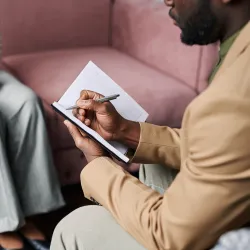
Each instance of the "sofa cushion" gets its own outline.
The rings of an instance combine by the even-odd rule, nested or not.
[[[60,182],[62,185],[66,185],[75,184],[80,182],[80,173],[85,165],[87,164],[86,160],[84,156],[80,150],[76,148],[72,148],[68,149],[56,150],[53,153],[55,164],[58,171],[58,175]]]
[[[218,45],[212,45],[200,47],[196,46],[190,47],[181,43],[180,38],[180,29],[174,25],[169,15],[169,8],[165,6],[164,1],[150,0],[116,0],[114,6],[113,10],[112,43],[114,47],[164,72],[177,78],[185,84],[189,85],[198,92],[202,90],[207,86],[208,78],[217,59],[218,49]]]
[[[151,68],[124,54],[108,47],[88,48],[40,53],[4,57],[4,62],[21,81],[31,88],[41,97],[45,104],[45,108],[48,118],[48,125],[51,132],[52,130],[54,148],[62,149],[73,146],[73,142],[66,130],[59,117],[55,113],[51,111],[50,104],[54,101],[58,100],[81,71],[90,59],[103,70],[126,91],[149,113],[149,117],[148,121],[159,125],[180,126],[181,121],[184,110],[187,105],[196,95],[192,89],[176,79]]]
[[[53,49],[62,49],[82,46],[99,45],[108,45],[110,28],[110,0],[76,0],[72,1],[66,0],[51,0],[47,1],[37,0],[24,0],[20,1],[12,0],[0,0],[0,30],[3,35],[3,39],[4,43],[3,50],[4,55],[32,52]]]

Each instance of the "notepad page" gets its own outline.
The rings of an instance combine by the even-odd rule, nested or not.
[[[90,61],[78,76],[58,102],[61,105],[66,108],[75,105],[80,96],[81,90],[90,90],[101,94],[105,96],[116,94],[121,94],[116,100],[112,100],[111,102],[115,107],[118,112],[126,119],[139,122],[145,122],[148,116],[148,113],[130,96],[117,84],[105,73],[97,66],[91,61]],[[126,153],[128,149],[127,147],[119,143],[115,142],[110,142],[113,146],[121,152]]]
[[[106,74],[98,67],[94,63],[90,61],[87,65],[72,84],[58,102],[61,106],[68,107],[74,105],[79,98],[81,90],[91,90],[99,93],[105,96],[116,94],[121,94],[116,100],[111,101],[114,106],[119,113],[125,118],[129,120],[140,122],[144,122],[148,117],[148,113],[130,96],[117,84]]]
[[[120,151],[105,140],[96,132],[87,126],[74,116],[71,111],[66,110],[66,109],[56,102],[54,102],[53,105],[56,108],[72,121],[73,121],[80,127],[88,134],[89,134],[102,144],[103,146],[107,148],[125,162],[129,162],[129,158],[126,157],[123,152],[120,152]]]

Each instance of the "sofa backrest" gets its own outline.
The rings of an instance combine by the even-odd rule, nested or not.
[[[180,31],[178,27],[174,26],[173,22],[168,14],[169,10],[165,5],[163,0],[115,0],[112,16],[113,21],[112,30],[112,45],[116,48],[158,69],[190,86],[198,92],[204,89],[207,85],[208,77],[217,58],[217,54],[218,50],[217,45],[206,46],[202,47],[196,46],[190,47],[182,44],[180,40]]]
[[[110,12],[110,0],[26,0],[1,0],[0,7],[1,11],[0,16],[0,30],[3,34],[3,52],[4,56],[12,54],[24,53],[52,49],[72,48],[73,47],[95,45],[107,45],[109,40]]]

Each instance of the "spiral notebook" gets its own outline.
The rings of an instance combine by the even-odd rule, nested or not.
[[[91,61],[90,61],[60,99],[60,100],[51,104],[54,109],[55,110],[66,119],[70,120],[73,123],[80,129],[90,136],[91,138],[97,142],[106,150],[119,160],[123,162],[128,163],[129,159],[126,155],[128,147],[117,142],[111,141],[107,141],[103,138],[96,132],[84,124],[73,115],[71,110],[66,110],[66,108],[74,105],[79,98],[81,90],[91,90],[99,93],[105,96],[116,94],[121,95],[115,100],[111,101],[111,102],[119,113],[125,118],[134,121],[141,122],[145,122],[148,116],[148,113],[130,96],[117,84],[106,74],[97,66]]]

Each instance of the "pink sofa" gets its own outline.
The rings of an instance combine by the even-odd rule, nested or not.
[[[49,133],[55,161],[63,185],[79,182],[79,173],[86,162],[81,153],[76,149],[72,140],[61,121],[60,117],[51,109],[50,104],[59,98],[87,63],[90,59],[99,66],[143,106],[150,114],[148,121],[159,125],[180,126],[183,113],[185,108],[197,94],[207,86],[207,80],[217,56],[217,49],[216,45],[205,47],[189,47],[182,45],[179,38],[180,32],[168,16],[168,10],[160,0],[76,0],[72,1],[64,0],[52,0],[48,1],[34,0],[1,0],[1,22],[0,26],[3,37],[3,62],[10,72],[35,91],[43,101]]]

